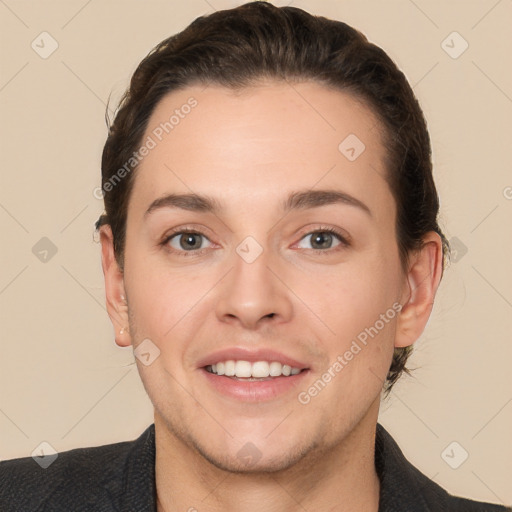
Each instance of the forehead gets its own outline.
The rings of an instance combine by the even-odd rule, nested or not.
[[[248,205],[248,201],[267,201],[274,195],[280,199],[285,192],[284,188],[294,189],[338,187],[366,202],[392,201],[385,179],[384,160],[385,152],[380,135],[380,123],[370,109],[351,95],[314,83],[268,82],[236,91],[219,86],[193,86],[168,94],[157,105],[149,120],[144,138],[152,148],[139,164],[132,196],[134,204],[141,208],[162,194],[171,192],[184,193],[192,192],[227,197],[238,207]]]

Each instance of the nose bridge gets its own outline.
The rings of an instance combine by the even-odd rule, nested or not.
[[[286,288],[276,277],[271,269],[275,260],[269,248],[263,243],[258,242],[254,237],[248,236],[238,244],[232,256],[232,271],[222,287],[216,309],[218,318],[223,321],[236,319],[247,328],[255,328],[261,320],[271,318],[289,319],[292,312],[292,306]]]

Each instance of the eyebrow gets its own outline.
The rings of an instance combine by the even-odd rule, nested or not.
[[[326,190],[309,190],[293,192],[288,196],[282,204],[282,208],[285,213],[294,210],[302,210],[321,207],[326,205],[343,204],[357,208],[364,212],[372,218],[372,213],[368,206],[358,199],[344,192],[328,189]],[[153,201],[145,212],[144,217],[148,216],[155,211],[164,208],[176,208],[190,211],[219,214],[222,210],[222,205],[216,199],[206,195],[200,195],[193,193],[186,194],[168,194]]]

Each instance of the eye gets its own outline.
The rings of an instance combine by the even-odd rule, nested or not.
[[[183,229],[169,234],[161,243],[167,250],[180,256],[190,256],[200,254],[213,243],[202,233],[189,229]],[[346,237],[333,228],[321,228],[304,235],[297,245],[298,248],[305,249],[310,249],[322,252],[327,252],[331,250],[341,249],[350,245]]]
[[[206,248],[208,243],[211,243],[207,237],[200,233],[192,231],[182,230],[183,231],[176,232],[168,236],[162,243],[162,245],[169,247],[175,252],[181,253],[186,252],[200,251],[202,249]]]
[[[332,249],[339,246],[347,246],[349,245],[345,238],[335,230],[330,228],[323,229],[323,228],[312,232],[303,237],[297,247],[304,249],[315,249],[324,250]],[[304,241],[311,246],[310,247],[304,246]]]

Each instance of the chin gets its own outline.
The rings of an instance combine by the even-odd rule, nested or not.
[[[207,461],[215,467],[219,469],[230,473],[245,474],[264,474],[281,472],[289,469],[296,465],[302,460],[307,457],[308,453],[315,451],[316,447],[313,445],[306,447],[284,447],[282,444],[280,449],[281,453],[264,453],[270,449],[259,450],[251,441],[236,447],[234,451],[229,455],[221,453],[221,450],[212,450],[211,446],[205,447],[193,442],[198,453]]]

